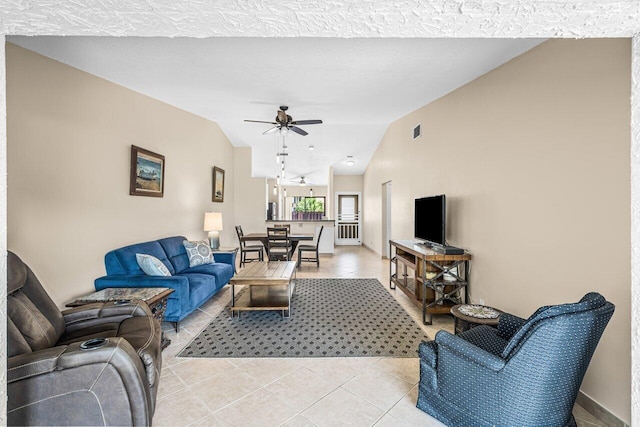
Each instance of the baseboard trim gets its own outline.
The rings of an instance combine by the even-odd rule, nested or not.
[[[579,405],[596,418],[606,425],[612,427],[630,427],[616,416],[581,391],[579,391],[576,401]]]
[[[361,243],[361,247],[362,246],[371,252],[377,255],[380,255],[382,259],[383,258],[387,258],[385,256],[381,255],[380,254],[380,253],[376,251],[364,243]]]

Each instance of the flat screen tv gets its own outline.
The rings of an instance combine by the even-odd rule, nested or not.
[[[427,197],[415,199],[415,214],[414,229],[416,238],[425,240],[427,244],[434,243],[441,245],[445,245],[445,230],[446,208],[446,199],[445,195],[439,195],[437,196]]]

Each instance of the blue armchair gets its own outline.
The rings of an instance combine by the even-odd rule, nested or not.
[[[458,426],[575,426],[572,410],[583,378],[597,344],[614,311],[614,306],[598,293],[588,293],[577,303],[541,307],[527,320],[505,313],[501,315],[497,329],[486,325],[479,326],[457,335],[442,331],[438,332],[434,341],[421,343],[419,347],[420,367],[419,393],[417,407],[446,424]]]

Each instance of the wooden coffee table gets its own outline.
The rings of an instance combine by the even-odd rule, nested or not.
[[[231,318],[237,312],[239,317],[241,311],[274,310],[282,311],[283,317],[288,318],[291,314],[291,300],[295,286],[296,261],[271,261],[269,262],[253,262],[242,269],[230,280],[231,290]],[[237,298],[235,292],[235,285],[248,285],[248,289]]]

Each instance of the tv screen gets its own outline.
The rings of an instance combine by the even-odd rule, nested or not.
[[[446,207],[446,199],[444,195],[435,196],[415,199],[415,216],[414,229],[416,238],[443,245],[445,244],[445,229]]]

